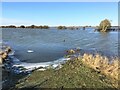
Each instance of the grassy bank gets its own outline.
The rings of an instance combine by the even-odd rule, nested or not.
[[[68,61],[63,65],[63,67],[58,70],[53,69],[51,68],[44,71],[35,71],[30,75],[23,79],[19,80],[20,81],[16,84],[15,88],[91,88],[95,89],[100,88],[113,88],[118,87],[118,81],[120,80],[113,79],[104,74],[99,71],[96,70],[92,68],[90,68],[90,65],[86,64],[83,62],[83,58],[85,58],[85,56],[82,58],[78,57]]]

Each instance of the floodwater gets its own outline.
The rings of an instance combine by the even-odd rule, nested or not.
[[[31,29],[13,28],[5,28],[3,29],[2,30],[2,36],[3,42],[4,42],[12,47],[15,52],[15,57],[16,57],[22,61],[27,62],[33,63],[44,62],[53,61],[58,59],[64,56],[66,52],[66,50],[79,47],[84,50],[84,49],[89,50],[96,50],[105,52],[113,54],[118,55],[118,33],[117,31],[115,32],[104,33],[94,32],[94,28],[86,28],[86,30],[81,29],[77,30],[58,30],[54,28],[51,28],[47,30],[43,29]]]

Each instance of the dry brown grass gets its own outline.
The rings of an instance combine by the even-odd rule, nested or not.
[[[8,54],[12,51],[11,47],[7,46],[3,46],[2,49],[3,47],[3,51],[1,48],[0,53],[0,64],[3,64],[4,60],[8,57]]]
[[[94,57],[92,54],[86,54],[86,53],[83,55],[82,62],[88,66],[88,67],[92,68],[97,71],[101,72],[101,73],[106,75],[107,76],[111,77],[113,79],[118,80],[119,78],[118,77],[120,69],[120,65],[119,67],[120,61],[118,57],[117,59],[117,57],[113,59],[111,63],[110,63],[108,58],[104,56],[102,56],[98,54],[97,53]]]

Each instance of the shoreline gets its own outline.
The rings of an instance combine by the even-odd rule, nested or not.
[[[66,62],[73,61],[74,61],[74,59],[80,60],[78,59],[83,58],[87,58],[86,60],[90,59],[89,58],[89,55],[92,55],[92,57],[97,57],[95,56],[99,53],[94,52],[94,54],[91,52],[87,52],[89,53],[83,52],[82,54],[78,53],[82,51],[82,50],[78,48],[76,49],[71,49],[66,51],[67,53],[65,57],[64,55],[64,57],[57,60],[51,62],[35,63],[30,63],[22,62],[18,59],[15,57],[14,58],[14,54],[8,54],[8,57],[6,58],[4,63],[3,64],[4,70],[14,75],[20,75],[24,76],[28,75],[32,75],[32,72],[37,71],[43,71],[43,72],[50,69],[51,68],[55,70],[58,70],[62,68],[65,63],[66,65]],[[98,69],[91,67],[91,64],[90,65],[85,62],[90,62],[90,63],[92,62],[88,61],[83,62],[86,64],[84,65],[88,65],[88,67],[92,68],[98,72],[99,72],[99,69]],[[9,80],[7,81],[8,80],[4,80],[3,83],[9,82]],[[108,58],[105,56],[101,56],[99,57],[104,57]],[[87,55],[87,57],[84,56]]]
[[[71,58],[63,58],[65,57],[49,62],[45,62],[35,63],[31,63],[23,62],[18,59],[15,57],[13,52],[16,52],[12,50],[10,51],[13,51],[11,55],[11,53],[8,53],[4,60],[3,64],[6,71],[12,72],[16,74],[27,73],[29,74],[30,73],[35,70],[39,69],[40,70],[45,70],[51,66],[51,67],[55,68],[60,67],[61,64],[66,63],[64,62],[68,60]]]
[[[109,58],[110,62],[113,58],[117,57],[117,55],[108,54],[107,52],[107,54],[96,50],[85,50],[74,48],[75,49],[71,49],[66,51],[66,55],[56,60],[46,62],[34,63],[23,62],[18,59],[14,56],[15,51],[11,50],[13,52],[8,53],[8,55],[6,55],[5,59],[5,63],[3,63],[5,66],[8,72],[9,70],[16,73],[17,74],[19,74],[23,72],[23,74],[25,70],[26,71],[25,74],[26,72],[30,73],[30,72],[38,69],[40,70],[44,70],[51,66],[52,67],[54,68],[59,67],[67,61],[72,59],[73,58],[80,57],[78,56],[83,57],[85,53],[86,54],[90,54],[94,56],[97,54],[98,54],[104,57],[104,56],[108,58]],[[20,70],[21,69],[23,70]]]

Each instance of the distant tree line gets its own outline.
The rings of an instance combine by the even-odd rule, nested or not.
[[[41,29],[49,29],[49,26],[46,25],[42,26],[38,26],[34,25],[28,26],[21,25],[21,26],[10,25],[8,26],[1,26],[1,28],[34,28],[38,29],[36,28]]]
[[[1,26],[1,28],[16,28],[16,26],[12,25],[8,26]]]
[[[103,20],[100,22],[99,26],[97,26],[93,28],[97,28],[97,29],[95,29],[95,31],[99,31],[100,32],[116,31],[116,30],[120,30],[120,28],[117,29],[115,29],[115,27],[114,28],[112,28],[110,20],[107,19]],[[31,26],[24,26],[24,25],[21,25],[21,26],[9,25],[9,26],[0,26],[0,28],[32,28],[32,29],[49,29],[50,27],[48,25],[44,25],[44,26],[40,25],[41,26],[31,25]],[[57,27],[58,30],[65,30],[65,29],[69,29],[69,30],[76,30],[80,28],[83,28],[83,30],[86,30],[87,27],[92,27],[92,26],[81,26],[81,27],[78,27],[78,26],[69,26],[67,27],[67,26],[59,26]],[[117,26],[116,27],[117,27]]]
[[[38,29],[36,28],[41,29],[49,29],[49,26],[46,25],[42,26],[38,26],[33,25],[29,26],[26,26],[26,28],[35,28]]]
[[[42,26],[43,25],[38,26],[34,25],[28,26],[22,25],[20,26],[10,25],[8,26],[0,26],[0,28],[26,28],[39,29],[49,29],[50,27],[46,25]],[[69,27],[65,26],[57,26],[57,29],[63,30],[66,29],[73,30],[77,30],[81,27],[79,26],[67,26]]]

